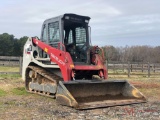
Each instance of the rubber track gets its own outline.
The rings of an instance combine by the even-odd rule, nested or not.
[[[56,84],[58,84],[59,81],[63,81],[63,79],[55,74],[45,70],[44,68],[37,66],[28,66],[28,68],[34,71],[42,76],[48,80],[49,80],[55,83]],[[28,92],[41,95],[53,98],[56,96],[54,95],[50,95],[38,92],[32,91],[27,90]],[[28,75],[27,78],[29,77]]]

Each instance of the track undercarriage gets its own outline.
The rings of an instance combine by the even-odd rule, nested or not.
[[[55,98],[55,96],[57,89],[57,83],[62,80],[62,78],[54,74],[49,72],[42,68],[37,66],[28,66],[26,74],[26,79],[25,83],[26,89],[28,92],[35,93],[46,96],[50,97]]]

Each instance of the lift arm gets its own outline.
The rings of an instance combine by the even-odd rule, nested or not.
[[[66,53],[65,47],[62,43],[58,43],[58,48],[54,48],[49,45],[44,43],[44,42],[41,41],[36,38],[32,38],[33,43],[36,45],[48,54],[50,58],[51,62],[54,62],[59,65],[64,81],[69,81],[71,80],[72,68],[74,68],[74,65],[71,57],[69,53],[67,51]],[[62,46],[63,50],[60,49]]]

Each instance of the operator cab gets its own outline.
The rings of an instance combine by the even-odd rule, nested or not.
[[[41,40],[54,47],[57,47],[59,42],[63,43],[65,45],[66,49],[66,51],[70,53],[71,56],[74,63],[77,64],[89,64],[90,55],[86,53],[88,53],[90,47],[89,36],[89,32],[88,28],[89,28],[88,24],[90,19],[90,17],[82,16],[74,14],[64,14],[64,15],[49,19],[45,20],[42,27]]]
[[[82,63],[87,63],[87,52],[89,47],[89,43],[88,28],[88,23],[90,18],[88,17],[80,16],[73,14],[67,14],[62,18],[64,25],[63,27],[64,31],[64,43],[66,47],[67,52],[69,52],[72,58],[75,63],[79,63],[84,62]]]

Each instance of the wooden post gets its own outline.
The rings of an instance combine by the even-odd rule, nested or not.
[[[11,57],[8,57],[8,66],[12,66],[11,63]]]
[[[22,74],[22,57],[19,57],[19,72],[21,76]]]
[[[124,62],[122,64],[123,66],[122,67],[124,73]]]
[[[142,74],[143,72],[143,62],[142,64]]]
[[[130,77],[130,62],[128,62],[128,77]]]
[[[154,74],[156,70],[155,69],[156,68],[154,63],[154,72]]]
[[[113,68],[114,74],[115,72],[115,62]]]
[[[132,72],[132,67],[133,67],[131,63],[130,71]]]
[[[150,77],[150,63],[148,61],[148,77]]]

